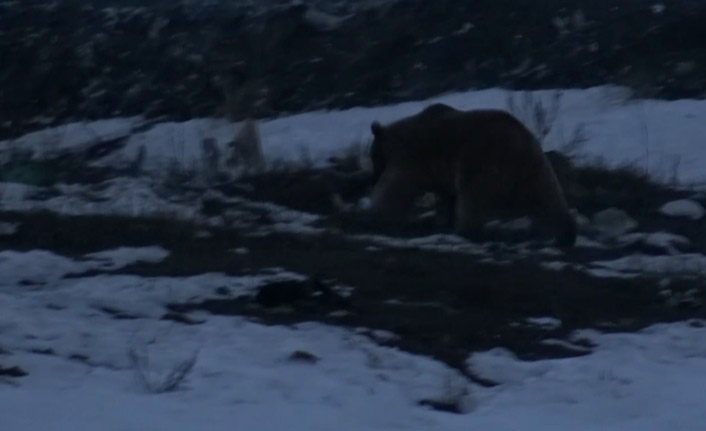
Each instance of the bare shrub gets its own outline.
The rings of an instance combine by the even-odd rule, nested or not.
[[[261,144],[261,140],[259,132],[259,125],[257,121],[249,118],[244,121],[239,132],[232,141],[227,144],[230,151],[230,156],[226,162],[229,167],[246,172],[262,172],[265,168],[265,162]]]
[[[471,412],[476,406],[476,402],[471,393],[470,388],[470,383],[467,378],[458,372],[449,370],[444,373],[443,380],[438,391],[430,396],[419,400],[418,404],[434,410],[441,411],[449,413],[464,414]]]
[[[191,174],[186,162],[185,145],[183,138],[177,140],[171,133],[168,139],[169,147],[171,150],[171,157],[169,161],[169,165],[167,166],[168,176],[174,175],[180,177],[184,175]]]
[[[168,188],[173,188],[180,189],[192,183],[196,175],[195,170],[190,168],[183,163],[176,159],[171,159],[166,167],[166,173],[163,181],[163,185]]]
[[[216,83],[220,88],[223,98],[222,114],[231,121],[238,121],[245,118],[260,117],[270,113],[268,89],[256,71],[252,70],[253,66],[226,56],[216,68],[215,79]]]
[[[215,139],[211,138],[206,138],[201,141],[202,151],[202,174],[204,181],[207,185],[213,184],[218,176],[221,157],[221,153]]]
[[[139,148],[137,153],[134,159],[130,163],[128,167],[128,172],[133,176],[138,176],[142,174],[146,157],[146,148],[143,143]]]
[[[370,160],[368,147],[357,141],[353,141],[342,150],[340,155],[331,157],[328,160],[332,165],[346,171],[372,171],[372,161]]]
[[[678,155],[673,156],[670,168],[669,167],[670,173],[669,184],[673,187],[678,187],[680,183],[679,180],[679,172],[681,164],[681,157],[682,156]]]
[[[165,372],[160,373],[153,368],[150,363],[146,344],[138,346],[133,346],[129,349],[128,354],[132,365],[139,379],[150,392],[155,393],[161,393],[170,392],[176,390],[192,370],[196,363],[198,356],[198,349],[184,359],[178,362],[171,367]]]
[[[535,97],[534,92],[524,91],[521,96],[521,100],[516,100],[516,96],[514,92],[509,92],[506,97],[506,108],[510,112],[526,125],[542,143],[555,125],[561,106],[561,99],[564,94],[560,91],[555,91],[552,95],[548,105],[545,103],[540,96]]]
[[[571,133],[568,137],[564,135],[561,123],[558,123],[554,139],[557,143],[556,148],[560,152],[568,157],[574,157],[585,144],[588,140],[588,135],[585,128],[585,124],[581,123],[577,124]]]
[[[552,140],[557,143],[555,147],[563,154],[574,157],[588,140],[585,124],[580,123],[574,128],[569,136],[565,136],[563,127],[559,119],[563,94],[561,91],[554,91],[547,103],[540,97],[528,91],[522,93],[521,97],[516,97],[515,93],[509,92],[506,97],[506,109],[526,125],[539,141],[542,146],[546,148],[547,138],[551,132],[556,131]]]
[[[299,167],[306,169],[310,169],[313,167],[314,163],[313,159],[308,148],[304,145],[299,145]]]

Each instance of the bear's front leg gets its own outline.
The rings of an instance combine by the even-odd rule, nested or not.
[[[485,207],[482,202],[472,198],[467,192],[457,196],[455,208],[455,222],[454,226],[457,234],[468,238],[474,241],[479,241],[484,239],[484,226],[488,218],[488,214]]]
[[[414,178],[410,173],[403,170],[391,169],[387,169],[383,173],[374,188],[371,199],[370,212],[387,219],[398,219],[408,215],[414,203],[415,199],[420,193],[420,189]]]

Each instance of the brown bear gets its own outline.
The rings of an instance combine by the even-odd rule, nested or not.
[[[417,114],[384,126],[375,121],[370,127],[374,137],[370,150],[375,185],[372,193],[370,210],[379,216],[398,217],[407,213],[420,193],[431,192],[437,194],[453,214],[455,229],[460,235],[479,235],[484,225],[492,217],[529,215],[540,230],[551,232],[560,246],[573,246],[576,239],[576,221],[567,206],[563,191],[552,168],[535,136],[517,119],[509,113],[501,110],[481,110],[461,111],[444,104],[433,104]]]

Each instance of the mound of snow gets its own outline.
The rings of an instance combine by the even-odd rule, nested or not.
[[[574,358],[521,362],[512,353],[500,348],[473,354],[467,361],[468,368],[478,375],[495,381],[501,384],[482,393],[477,402],[479,407],[473,414],[472,423],[492,425],[475,429],[608,430],[629,430],[652,431],[671,429],[692,429],[706,419],[706,414],[700,406],[706,377],[702,371],[706,365],[706,330],[702,327],[692,327],[687,323],[656,325],[635,334],[599,334],[592,331],[580,331],[596,346],[590,355]]]

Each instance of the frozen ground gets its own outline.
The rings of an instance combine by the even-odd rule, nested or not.
[[[379,429],[434,430],[479,428],[488,429],[522,429],[639,430],[689,429],[706,419],[701,407],[706,365],[706,331],[699,322],[653,326],[635,334],[602,334],[592,331],[577,331],[572,337],[597,344],[591,355],[579,358],[521,362],[503,348],[469,354],[467,369],[500,385],[489,389],[472,384],[461,374],[436,361],[378,345],[357,332],[309,322],[292,326],[265,326],[240,318],[200,315],[204,323],[192,327],[159,319],[168,300],[213,294],[215,287],[228,286],[233,295],[246,294],[268,278],[286,279],[297,275],[281,273],[243,278],[214,274],[179,279],[135,277],[105,274],[64,278],[84,264],[47,253],[32,252],[12,257],[15,262],[24,259],[39,267],[53,265],[54,274],[28,284],[5,282],[0,289],[0,344],[14,354],[0,357],[5,362],[20,364],[30,374],[20,380],[0,380],[3,429],[110,430],[170,429],[341,429],[346,430]],[[195,366],[173,392],[157,393],[148,389],[148,381],[157,386],[176,366],[195,357]],[[2,279],[33,276],[32,265],[0,265]],[[126,249],[101,252],[105,270],[125,263]],[[455,403],[460,413],[439,412],[418,404],[424,401]],[[129,354],[136,351],[148,360],[142,365],[147,381],[140,379]],[[163,256],[158,249],[146,249],[137,254],[154,259]],[[533,319],[540,324],[550,320],[556,326],[556,319]],[[113,318],[119,312],[130,318]]]
[[[418,430],[451,429],[632,430],[697,429],[706,418],[701,406],[706,374],[706,330],[700,320],[654,325],[635,333],[603,333],[583,329],[541,343],[565,345],[588,356],[522,362],[505,348],[467,352],[464,370],[454,369],[442,361],[381,345],[363,329],[310,322],[270,326],[242,316],[222,316],[200,311],[186,312],[190,325],[167,319],[167,304],[254,295],[260,287],[276,281],[304,279],[310,275],[287,269],[249,267],[247,275],[207,270],[190,276],[153,275],[120,272],[128,266],[158,264],[181,257],[186,252],[155,244],[59,254],[54,250],[30,247],[14,240],[23,247],[0,251],[0,367],[19,366],[29,374],[23,378],[0,377],[0,428],[9,430],[268,429]],[[232,245],[234,261],[255,262],[269,235],[293,234],[320,239],[386,256],[394,249],[390,267],[424,271],[400,261],[408,249],[471,259],[505,263],[537,256],[551,269],[576,268],[599,277],[633,279],[653,272],[665,277],[664,290],[674,289],[673,301],[700,304],[699,292],[671,284],[671,278],[685,274],[700,279],[706,272],[706,260],[698,238],[631,224],[630,218],[614,220],[612,238],[582,234],[577,247],[581,259],[551,247],[523,243],[506,249],[492,243],[477,244],[446,233],[408,238],[379,233],[339,232],[325,228],[321,214],[245,197],[191,189],[178,199],[164,194],[156,180],[174,162],[186,167],[201,163],[201,141],[212,136],[224,147],[239,127],[213,118],[152,125],[137,132],[142,120],[133,118],[64,126],[0,143],[0,156],[18,148],[34,148],[34,158],[125,135],[126,146],[92,163],[96,166],[124,167],[144,151],[146,176],[113,178],[100,184],[63,184],[47,187],[0,183],[2,211],[23,213],[42,208],[69,216],[92,214],[139,216],[160,214],[244,232],[254,249]],[[598,157],[608,166],[634,164],[664,181],[692,185],[706,183],[705,101],[625,101],[622,89],[565,90],[558,119],[546,141],[546,149],[567,149],[562,145],[580,123],[588,140],[574,154],[580,162],[595,162]],[[444,102],[459,108],[505,107],[507,93],[500,89],[443,96],[430,101],[335,112],[316,112],[265,121],[261,123],[264,153],[270,165],[305,162],[319,167],[357,142],[366,144],[371,120],[387,122],[416,112],[430,102]],[[683,199],[662,203],[662,216],[698,227],[704,210],[696,200]],[[171,372],[194,360],[193,366],[172,390],[156,394]],[[555,315],[528,318],[528,324],[558,332],[564,323]],[[23,231],[23,221],[17,217],[0,225],[0,241]],[[205,216],[200,209],[207,197],[226,207],[220,217]],[[299,267],[318,268],[310,256],[317,256],[324,268],[325,254],[300,255]],[[450,295],[447,318],[453,317],[455,302],[469,298]],[[493,387],[482,387],[470,374],[499,384]],[[283,242],[265,253],[284,253],[289,245]],[[471,300],[499,300],[488,293],[480,293]],[[410,305],[415,298],[395,298],[399,307]],[[337,248],[330,259],[353,258]],[[31,240],[50,244],[53,238],[37,235]],[[515,293],[504,300],[535,300]],[[549,100],[553,92],[538,92],[534,95]],[[446,412],[431,408],[430,404],[456,411]],[[540,286],[547,295],[552,286]],[[203,238],[213,235],[204,227]],[[510,251],[513,257],[497,255]]]

